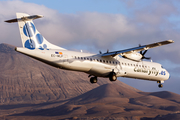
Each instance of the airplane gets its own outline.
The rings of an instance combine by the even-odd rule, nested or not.
[[[146,45],[140,45],[136,47],[128,49],[115,51],[110,52],[108,51],[104,53],[100,52],[99,54],[95,54],[73,51],[71,51],[61,47],[55,45],[47,41],[40,33],[36,28],[33,22],[33,20],[44,17],[41,15],[30,15],[23,13],[16,13],[17,18],[5,21],[6,22],[11,23],[18,22],[19,29],[23,47],[15,47],[15,51],[16,51],[45,63],[58,68],[68,70],[84,72],[89,74],[91,84],[92,83],[97,83],[97,77],[109,78],[110,81],[116,81],[118,77],[123,77],[139,79],[146,80],[155,81],[159,84],[159,88],[163,87],[162,83],[164,83],[164,81],[169,79],[170,75],[167,70],[163,68],[161,64],[149,61],[143,59],[152,59],[145,56],[147,50],[156,47],[169,44],[175,42],[172,40],[168,40],[150,44]]]

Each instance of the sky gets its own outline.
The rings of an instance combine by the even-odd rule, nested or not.
[[[180,42],[180,1],[176,0],[127,0],[56,0],[0,0],[0,42],[22,47],[17,23],[10,24],[3,22],[6,20],[16,18],[16,12],[26,13],[32,15],[42,15],[45,17],[34,21],[36,27],[47,40],[52,43],[67,49],[74,50],[81,50],[93,53],[99,53],[99,50],[106,52],[108,48],[109,51],[120,50],[138,46],[139,44],[143,45],[170,39],[174,40],[176,43],[148,50],[146,56],[151,57],[154,62],[159,62],[168,70],[172,77],[167,81],[165,81],[163,88],[158,88],[158,83],[151,81],[147,81],[118,77],[119,80],[138,89],[146,92],[169,91],[180,94],[180,74],[179,76],[180,68],[180,52],[179,48]]]

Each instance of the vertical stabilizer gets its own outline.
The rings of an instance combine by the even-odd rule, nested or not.
[[[18,22],[19,29],[23,47],[30,49],[36,49],[34,48],[45,49],[65,49],[63,48],[62,48],[53,44],[49,43],[39,32],[36,28],[33,22],[34,19],[42,18],[44,16],[38,15],[33,15],[31,16],[27,14],[23,13],[16,13],[17,18],[15,19],[4,21],[9,23]]]

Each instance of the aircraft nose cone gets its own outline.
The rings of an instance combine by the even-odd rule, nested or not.
[[[171,76],[169,72],[168,74],[169,75],[168,79],[170,79]]]
[[[166,74],[167,78],[168,79],[171,77],[169,72],[167,71],[166,70],[167,76]]]

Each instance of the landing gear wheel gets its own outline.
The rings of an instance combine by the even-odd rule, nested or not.
[[[164,86],[161,84],[159,84],[158,87],[161,88]]]
[[[97,77],[91,77],[90,80],[91,83],[97,83]]]
[[[109,80],[112,81],[116,81],[117,80],[116,73],[112,72],[111,72],[109,76]]]

